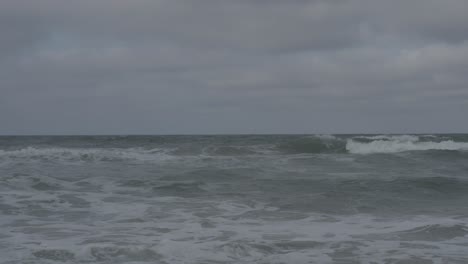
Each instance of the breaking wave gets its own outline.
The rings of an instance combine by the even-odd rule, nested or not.
[[[277,144],[278,149],[283,153],[293,154],[308,153],[341,153],[362,154],[385,153],[394,153],[412,151],[442,150],[455,151],[468,151],[468,142],[457,141],[448,136],[422,135],[375,135],[371,136],[313,136],[300,138],[295,140],[291,140]]]
[[[358,154],[387,153],[395,153],[409,151],[443,150],[460,151],[468,150],[468,142],[456,142],[452,140],[434,141],[425,141],[418,136],[406,135],[400,136],[382,136],[366,137],[367,141],[361,142],[363,141],[356,140],[356,138],[348,139],[346,145],[346,149],[349,153]],[[358,137],[357,139],[362,138],[363,137]]]
[[[309,138],[304,138],[277,144],[277,148],[280,152],[290,154],[313,153],[340,153],[345,152],[345,146],[344,141],[334,138],[322,138],[313,137]]]
[[[184,138],[180,144],[173,144],[174,139],[169,144],[165,142],[153,142],[147,145],[141,144],[136,147],[128,147],[122,143],[122,147],[115,147],[114,143],[108,145],[101,143],[91,147],[74,147],[69,144],[47,145],[25,145],[15,149],[0,149],[0,160],[6,160],[55,161],[53,160],[75,162],[123,161],[156,162],[176,159],[216,157],[220,158],[239,157],[248,157],[307,154],[359,154],[392,153],[415,151],[443,150],[450,151],[468,151],[468,138],[464,136],[434,135],[344,135],[337,136],[328,135],[311,135],[307,136],[271,136],[259,139],[239,137],[235,139],[216,137],[204,139],[204,141],[190,141]]]
[[[142,161],[163,160],[172,158],[159,149],[146,150],[137,148],[121,149],[89,148],[44,148],[26,147],[26,148],[15,150],[0,150],[0,158],[21,159],[37,160],[42,161],[52,160],[75,161],[101,161],[124,160],[138,160]]]

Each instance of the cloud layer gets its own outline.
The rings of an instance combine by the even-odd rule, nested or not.
[[[179,1],[159,0],[92,0],[71,1],[45,0],[4,0],[0,5],[0,134],[105,134],[256,133],[349,133],[468,132],[468,122],[464,122],[468,107],[468,3],[464,0],[397,0],[393,1],[375,0],[222,0]]]

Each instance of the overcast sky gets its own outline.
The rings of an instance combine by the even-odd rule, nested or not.
[[[0,134],[168,134],[261,133],[351,133],[468,132],[468,0],[179,0],[1,0],[0,5]]]

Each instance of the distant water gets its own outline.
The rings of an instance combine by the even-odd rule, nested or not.
[[[253,136],[142,136],[0,137],[0,263],[334,263],[407,263],[468,263],[468,135],[281,135]]]

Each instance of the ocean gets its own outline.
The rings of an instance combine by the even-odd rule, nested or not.
[[[468,134],[439,135],[251,135],[181,136],[0,136],[0,263],[282,263],[384,263],[389,264],[468,263]]]

